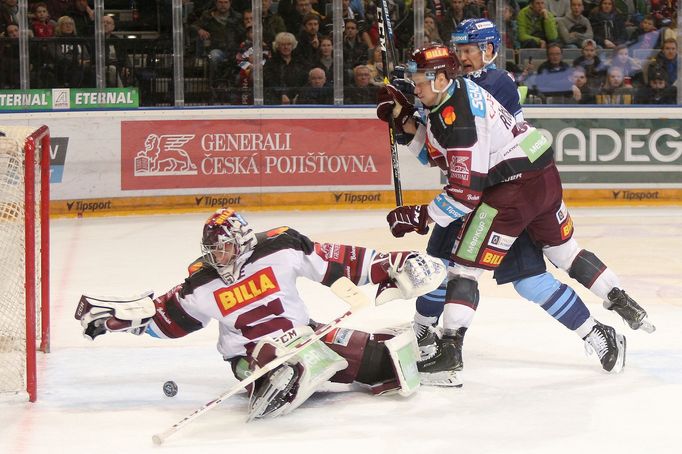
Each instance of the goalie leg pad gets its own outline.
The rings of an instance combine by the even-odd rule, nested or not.
[[[335,373],[348,367],[348,362],[337,354],[321,341],[317,341],[304,348],[295,356],[284,364],[268,374],[255,391],[250,401],[248,421],[258,418],[269,417],[274,417],[287,414],[294,410],[309,398],[321,384],[329,380]]]

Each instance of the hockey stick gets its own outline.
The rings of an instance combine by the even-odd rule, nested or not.
[[[381,48],[382,62],[384,74],[384,85],[390,84],[389,75],[394,68],[396,58],[393,37],[393,31],[390,20],[387,0],[382,0],[377,7],[377,15],[379,42]],[[389,115],[389,138],[391,150],[391,160],[396,202],[396,206],[402,206],[403,202],[396,137],[395,120],[392,115]]]
[[[305,348],[322,338],[334,329],[344,320],[352,316],[354,311],[371,305],[369,298],[353,283],[348,278],[342,277],[333,283],[331,287],[332,292],[351,306],[349,310],[332,321],[316,330],[314,335],[294,347],[288,352],[278,357],[260,368],[212,401],[208,402],[164,431],[153,435],[152,439],[155,444],[159,445],[197,418],[214,408],[223,401],[239,392],[249,385],[284,363],[299,353]]]

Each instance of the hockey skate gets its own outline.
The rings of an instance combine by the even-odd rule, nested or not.
[[[463,367],[462,352],[464,329],[460,329],[451,333],[449,330],[444,332],[442,338],[438,338],[434,329],[429,329],[423,341],[426,345],[426,341],[435,343],[435,353],[427,359],[420,360],[417,365],[420,375],[421,383],[424,385],[448,387],[462,387],[462,381],[460,375]],[[423,350],[420,344],[420,352]]]
[[[614,328],[597,322],[590,332],[584,339],[586,352],[589,354],[595,352],[598,356],[604,370],[614,373],[619,373],[623,368],[625,363],[626,345],[626,340],[624,336],[617,333]]]
[[[420,355],[420,361],[425,361],[433,357],[437,351],[437,341],[439,340],[438,329],[436,326],[422,324],[415,321],[412,327],[414,331]]]
[[[630,328],[634,330],[641,329],[648,333],[654,332],[656,328],[648,319],[646,311],[637,303],[623,290],[614,287],[607,295],[608,299],[603,304],[606,309],[614,311],[623,318]]]

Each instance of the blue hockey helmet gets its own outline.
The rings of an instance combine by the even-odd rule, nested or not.
[[[477,44],[484,54],[488,43],[493,44],[493,53],[497,55],[501,42],[501,37],[497,28],[493,22],[488,19],[466,19],[460,23],[452,34],[450,43],[454,46],[458,44]]]

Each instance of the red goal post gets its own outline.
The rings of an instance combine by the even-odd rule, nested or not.
[[[0,287],[0,396],[26,395],[32,403],[37,399],[37,347],[43,352],[49,352],[49,199],[50,157],[50,134],[47,126],[38,127],[0,126],[0,271],[3,277]]]

